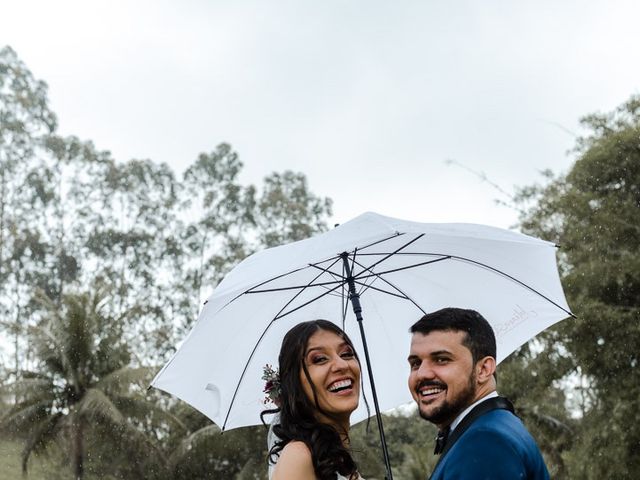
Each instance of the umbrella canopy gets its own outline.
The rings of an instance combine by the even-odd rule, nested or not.
[[[425,313],[452,306],[477,310],[490,322],[496,334],[498,362],[544,329],[570,315],[557,270],[554,244],[514,232],[486,226],[467,224],[430,224],[405,221],[372,213],[366,213],[325,233],[312,238],[259,252],[245,259],[224,278],[207,301],[196,324],[175,354],[153,380],[152,385],[184,400],[207,416],[224,430],[260,423],[260,412],[265,409],[262,376],[264,366],[277,364],[277,357],[284,334],[298,322],[320,318],[332,321],[347,331],[364,363],[362,339],[349,302],[348,278],[350,273],[362,306],[366,337],[381,410],[387,410],[412,401],[407,385],[408,368],[407,359],[410,341],[409,327]],[[363,402],[351,418],[353,423],[368,417]],[[366,394],[370,380],[363,375]]]

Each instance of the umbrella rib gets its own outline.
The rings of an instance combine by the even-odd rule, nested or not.
[[[394,251],[384,255],[386,256],[373,264],[368,268],[373,268],[399,252],[421,238],[425,234],[419,234],[419,235],[399,247]],[[353,251],[353,255],[351,259],[351,272],[355,271],[354,270],[354,266],[356,263],[356,256],[359,254],[357,246]],[[399,232],[398,234],[383,240],[374,243],[366,247],[371,246],[401,235]],[[366,289],[363,287],[358,294],[362,293]],[[358,275],[354,275],[354,279],[359,276]],[[374,279],[371,283],[372,283],[376,280]],[[365,278],[364,276],[359,278]]]
[[[333,288],[304,303],[285,313],[280,315],[284,309],[284,307],[277,316],[274,317],[273,321],[277,320],[295,312],[314,302],[321,298],[330,294],[342,286],[342,284],[338,284]]]
[[[320,277],[323,273],[327,273],[336,279],[333,281],[329,281],[316,283],[312,283],[313,281],[306,285],[298,285],[283,287],[279,287],[268,289],[262,289],[258,290],[254,287],[244,293],[248,294],[263,293],[292,290],[303,289],[310,287],[326,287],[344,283],[344,278],[342,278],[336,273],[331,271],[330,268],[336,264],[340,260],[337,257],[329,267],[325,268],[321,267],[317,264],[309,264],[306,268],[311,267],[320,270],[321,272],[314,280]],[[332,292],[336,289],[334,288],[330,290]],[[320,262],[321,263],[327,262],[326,261]]]
[[[305,306],[332,292],[341,286],[338,284],[336,287],[299,306],[281,316],[282,312],[305,290],[302,289],[288,301],[285,305],[272,320],[271,320],[262,333],[255,344],[249,356],[238,381],[233,395],[221,430],[224,431],[232,408],[240,386],[250,363],[258,347],[272,324],[277,320],[304,307]],[[311,281],[312,282],[323,274],[321,273]]]
[[[575,318],[574,314],[561,306],[557,303],[548,297],[522,281],[507,273],[483,263],[469,258],[453,255],[446,255],[441,258],[402,267],[368,275],[363,275],[359,274],[357,277],[359,279],[368,278],[372,276],[379,276],[386,274],[409,269],[445,260],[457,260],[470,263],[487,269],[505,277],[519,284],[525,288],[538,295],[569,315]],[[444,254],[432,253],[420,253],[419,255],[442,255]]]
[[[452,258],[452,256],[443,256],[443,257],[432,260],[427,261],[405,266],[383,271],[377,273],[373,272],[369,275],[358,274],[355,278],[361,279],[373,277],[378,277],[382,275],[419,267],[430,264],[435,263]],[[367,268],[368,271],[371,267]]]
[[[394,234],[388,237],[376,241],[362,247],[360,247],[360,250],[362,250],[385,242],[397,237],[405,234],[406,233],[397,232],[397,230]]]
[[[322,282],[318,283],[305,285],[297,285],[286,287],[280,287],[268,289],[253,290],[244,292],[245,294],[267,293],[272,292],[305,289],[309,287],[324,287],[343,283],[341,281],[337,280],[335,281]]]
[[[333,260],[332,267],[340,258],[331,257],[319,262],[315,263],[289,271],[266,280],[243,292],[232,299],[227,303],[231,303],[246,293],[262,293],[286,290],[292,290],[306,287],[303,286],[285,287],[277,289],[264,289],[256,290],[260,287],[275,280],[282,278],[286,276],[303,270],[309,266],[320,269],[334,276],[337,275],[326,268],[319,267],[319,264]],[[360,248],[362,249],[369,248],[376,245],[405,234],[403,233],[397,232],[390,236],[367,245]],[[402,246],[397,250],[388,254],[376,264],[385,260],[389,257],[395,254],[418,239],[425,234],[421,234],[413,240]],[[322,282],[324,283],[314,284],[313,286],[333,285],[337,282]],[[363,255],[375,255],[373,254],[360,254]],[[359,249],[357,247],[354,251],[354,253]]]
[[[387,292],[384,290],[369,285],[369,288],[393,295],[407,300],[414,304],[421,312],[426,315],[426,313],[423,308],[419,305],[410,297],[398,287],[388,280],[372,271],[371,271],[369,267],[366,267],[357,263],[360,267],[367,271],[369,271],[374,274],[376,278],[378,278],[393,288],[402,295],[395,294],[391,292]],[[358,282],[357,280],[354,281]]]
[[[391,257],[398,254],[401,250],[407,247],[421,238],[426,234],[423,233],[418,235],[403,245],[399,247],[394,251],[389,253],[383,258],[372,264],[369,268],[373,268],[386,260]],[[354,261],[355,259],[355,250],[354,252]]]
[[[463,257],[452,255],[448,257],[455,260],[465,261],[470,263],[475,264],[488,269],[509,279],[517,283],[536,294],[543,298],[566,313],[572,317],[577,318],[573,313],[567,310],[545,295],[518,279],[513,276],[506,273],[498,269],[477,261]]]
[[[298,268],[273,277],[258,284],[229,301],[230,304],[245,293],[263,292],[274,291],[272,290],[262,290],[256,291],[255,289],[268,283],[304,269],[310,266],[320,268],[318,265],[333,260],[332,267],[339,259],[332,257],[330,257],[322,261],[303,267]],[[396,232],[390,236],[361,247],[361,249],[369,248],[376,245],[387,241],[402,235],[405,233]],[[327,269],[322,269],[329,273],[332,273]]]
[[[282,308],[274,317],[273,321],[279,318],[281,313],[307,288],[310,286],[316,286],[319,284],[313,284],[314,281],[318,279],[321,275],[327,271],[325,271],[320,273],[308,283],[305,287],[301,287],[299,292],[296,293]],[[324,294],[320,296],[328,295],[333,292],[335,288],[333,289],[328,289]],[[334,262],[329,268],[339,261],[338,257]]]
[[[373,290],[393,296],[407,300],[411,301],[411,299],[398,289],[399,293],[392,292],[387,290],[385,290],[379,287],[375,287],[371,284],[367,284],[354,280],[356,284],[361,285],[365,287],[362,291],[363,292],[369,289],[373,289]],[[397,288],[395,286],[391,285],[393,288]]]

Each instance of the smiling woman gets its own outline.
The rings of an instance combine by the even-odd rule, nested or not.
[[[356,465],[350,453],[349,431],[351,414],[358,407],[360,390],[360,364],[352,343],[345,333],[333,323],[325,320],[315,320],[296,325],[284,337],[279,356],[280,394],[277,400],[278,408],[262,413],[278,413],[280,419],[273,426],[273,432],[277,439],[269,451],[270,479],[277,480],[294,478],[302,480],[348,479],[353,480],[360,479]]]

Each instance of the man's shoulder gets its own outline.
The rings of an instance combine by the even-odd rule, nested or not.
[[[507,432],[517,430],[526,430],[526,428],[520,419],[513,413],[505,409],[496,409],[485,413],[475,419],[468,429],[478,428],[500,432]]]
[[[499,479],[522,478],[549,479],[548,474],[537,445],[518,417],[506,410],[493,410],[478,417],[465,431],[442,460],[441,464],[437,470],[445,477],[434,476],[434,478],[486,478]]]

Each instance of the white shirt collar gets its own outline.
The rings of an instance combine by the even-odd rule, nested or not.
[[[499,396],[497,392],[493,391],[475,402],[469,406],[458,415],[450,425],[450,432],[452,432],[459,424],[468,413],[476,406],[486,400]]]

